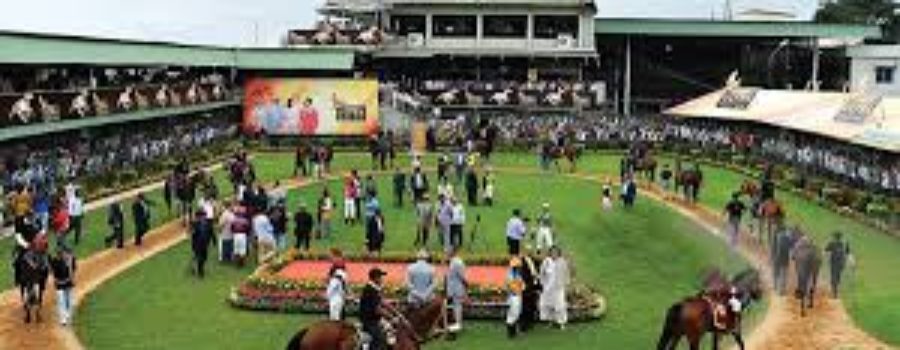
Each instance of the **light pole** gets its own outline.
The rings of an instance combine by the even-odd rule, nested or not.
[[[767,84],[770,89],[773,85],[773,75],[772,71],[773,61],[775,57],[781,50],[789,45],[789,40],[785,39],[778,43],[778,45],[771,53],[768,57],[766,66],[767,72]]]

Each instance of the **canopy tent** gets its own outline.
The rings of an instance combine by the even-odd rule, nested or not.
[[[894,153],[900,153],[900,97],[885,97],[854,93],[832,92],[816,92],[797,90],[756,90],[747,104],[732,103],[730,96],[741,93],[742,87],[728,87],[707,94],[669,109],[665,113],[676,117],[714,119],[729,121],[754,122],[806,133],[810,133]]]

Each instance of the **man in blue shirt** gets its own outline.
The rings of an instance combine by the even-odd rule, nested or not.
[[[525,224],[521,217],[521,211],[518,209],[513,209],[513,217],[508,220],[506,228],[506,235],[508,250],[508,254],[515,256],[519,255],[521,247],[521,242],[524,238],[527,232]]]

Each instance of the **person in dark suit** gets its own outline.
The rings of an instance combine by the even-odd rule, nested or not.
[[[478,206],[478,182],[477,175],[474,169],[470,169],[466,173],[465,180],[465,184],[467,195],[468,202],[469,206]]]
[[[139,193],[132,205],[132,212],[135,228],[135,246],[141,246],[143,236],[148,232],[150,225],[150,210],[148,201],[143,193]]]
[[[398,168],[395,168],[395,172],[393,176],[393,186],[395,198],[395,204],[399,207],[403,207],[403,200],[404,194],[406,190],[406,177],[405,173]]]
[[[299,209],[294,215],[294,234],[296,239],[294,248],[299,250],[301,246],[307,251],[309,251],[311,235],[313,227],[313,218],[307,209],[305,203],[301,203]]]
[[[194,272],[202,279],[205,275],[205,266],[208,256],[208,250],[213,241],[213,230],[211,222],[207,220],[203,211],[196,211],[194,219],[192,223],[191,246],[194,257],[195,268]]]
[[[370,336],[372,340],[369,348],[373,350],[382,350],[387,348],[387,340],[384,332],[381,326],[382,317],[386,316],[382,295],[382,280],[386,273],[378,268],[373,268],[369,273],[369,281],[364,287],[360,298],[359,315],[363,331]]]
[[[428,192],[429,186],[428,180],[427,176],[423,173],[419,167],[416,167],[410,177],[410,187],[413,193],[414,200],[417,202],[422,200],[423,195]]]
[[[522,313],[519,319],[521,332],[528,332],[538,320],[539,304],[539,299],[542,288],[540,281],[540,277],[539,266],[534,258],[528,253],[528,249],[525,249],[522,253],[521,259],[522,263],[522,278],[524,282],[524,290],[522,296]]]
[[[124,247],[124,215],[120,203],[115,202],[110,205],[107,219],[107,223],[111,230],[111,235],[106,236],[104,240],[106,247],[110,247],[112,242],[116,241],[116,247],[120,249]]]

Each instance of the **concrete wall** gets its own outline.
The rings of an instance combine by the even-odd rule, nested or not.
[[[891,96],[900,96],[900,45],[865,45],[848,48],[847,55],[851,58],[850,79],[852,89],[858,91],[863,89]],[[876,71],[878,67],[894,67],[894,79],[892,83],[876,83]]]

